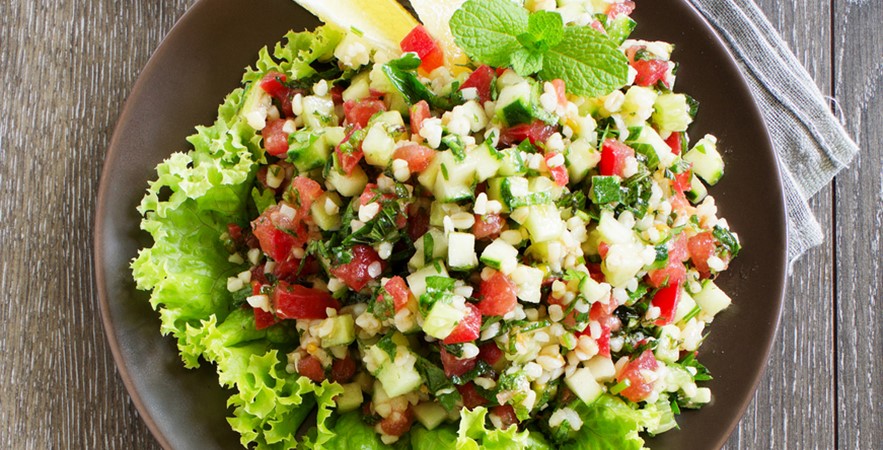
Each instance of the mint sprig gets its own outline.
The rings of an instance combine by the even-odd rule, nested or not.
[[[574,26],[565,26],[559,13],[545,11],[531,13],[508,0],[468,0],[452,16],[450,26],[456,42],[473,60],[497,67],[511,67],[522,76],[538,73],[541,78],[549,80],[559,78],[565,81],[570,92],[593,97],[605,95],[626,84],[628,72],[628,61],[615,43],[606,36],[590,27]]]

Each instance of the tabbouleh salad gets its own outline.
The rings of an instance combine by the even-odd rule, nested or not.
[[[711,377],[696,359],[706,325],[731,302],[714,281],[741,248],[705,187],[719,182],[724,166],[713,135],[693,140],[687,134],[698,104],[677,90],[672,44],[631,39],[633,2],[616,0],[529,1],[468,0],[452,15],[449,32],[464,55],[456,62],[427,28],[415,26],[394,49],[381,47],[358,30],[328,25],[289,35],[271,51],[265,48],[219,109],[217,121],[188,139],[194,148],[163,161],[139,208],[155,244],[141,251],[132,266],[139,289],[152,290],[151,304],[160,312],[163,333],[175,336],[185,366],[215,363],[221,384],[233,389],[229,422],[247,448],[400,448],[433,449],[521,448],[640,449],[646,436],[671,430],[680,408],[697,408],[711,401],[711,391],[696,384]],[[304,434],[301,425],[313,414],[317,424]]]

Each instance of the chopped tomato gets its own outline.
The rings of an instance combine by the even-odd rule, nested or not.
[[[479,346],[479,354],[478,358],[492,366],[496,365],[498,361],[502,358],[503,352],[497,345],[494,341],[491,341]]]
[[[692,170],[686,170],[682,172],[674,174],[674,180],[672,180],[672,189],[678,193],[682,193],[687,190],[691,189]]]
[[[416,53],[422,62],[420,67],[428,73],[444,64],[444,53],[426,29],[422,25],[418,25],[401,41],[400,45],[403,52],[412,52]]]
[[[413,135],[420,137],[419,132],[422,126],[423,121],[431,116],[430,108],[426,100],[421,100],[410,108],[410,119],[409,117],[411,131]]]
[[[352,247],[352,258],[350,262],[339,265],[331,269],[331,273],[342,280],[348,287],[355,291],[360,291],[370,281],[374,279],[369,273],[369,267],[376,262],[383,266],[383,262],[377,253],[371,246],[360,244]]]
[[[339,309],[340,305],[328,292],[299,285],[293,285],[280,280],[275,287],[272,294],[273,305],[277,316],[281,319],[323,319],[327,317],[326,308]]]
[[[462,398],[464,406],[465,407],[470,410],[474,409],[475,407],[482,406],[488,403],[488,400],[477,391],[474,383],[470,381],[463,385],[456,386]]]
[[[639,402],[647,398],[653,389],[653,383],[646,380],[641,372],[645,370],[653,371],[658,367],[658,363],[651,350],[645,350],[641,355],[627,364],[617,378],[618,383],[628,379],[630,383],[629,387],[620,392],[621,396],[633,402]]]
[[[707,263],[708,258],[714,255],[716,248],[715,239],[711,232],[704,232],[694,236],[689,239],[687,244],[691,262],[705,279],[710,275],[710,270]]]
[[[468,88],[476,88],[478,98],[481,104],[491,100],[491,96],[492,84],[496,75],[495,70],[489,66],[483,64],[473,71],[460,87],[461,91]]]
[[[500,145],[507,147],[512,145],[516,145],[526,140],[530,140],[531,144],[543,143],[556,132],[556,128],[539,120],[536,120],[529,124],[520,124],[504,129],[501,134],[500,141]]]
[[[553,79],[551,82],[555,90],[557,101],[560,106],[566,106],[568,102],[566,95],[566,86],[564,81],[560,79]]]
[[[665,140],[666,144],[670,147],[671,151],[676,155],[679,155],[682,149],[681,136],[681,132],[672,132],[670,136]]]
[[[472,233],[477,241],[484,238],[496,238],[501,232],[506,222],[501,215],[488,213],[484,215],[475,214],[475,222],[472,229]]]
[[[362,141],[363,137],[360,137],[362,127],[356,124],[346,135],[343,141],[337,145],[335,150],[342,170],[346,175],[350,175],[363,156],[362,145]]]
[[[373,201],[381,202],[388,200],[393,200],[397,197],[393,194],[387,193],[382,193],[378,192],[378,185],[374,183],[368,183],[359,198],[360,205],[364,206]]]
[[[397,312],[406,307],[409,301],[411,294],[411,292],[403,278],[399,276],[393,276],[384,286],[385,291],[393,298],[395,310]]]
[[[683,263],[680,261],[675,260],[670,257],[666,266],[662,269],[650,270],[648,273],[648,284],[654,288],[658,288],[671,285],[679,285],[686,279],[686,269]]]
[[[347,383],[352,379],[356,372],[357,367],[354,359],[348,354],[342,359],[335,359],[333,360],[329,379],[333,382],[342,383]]]
[[[680,296],[681,288],[680,284],[673,283],[668,286],[661,289],[656,293],[651,301],[651,305],[660,309],[660,315],[654,324],[662,326],[672,322]]]
[[[325,372],[319,359],[311,355],[306,355],[298,361],[296,368],[299,374],[317,383],[320,383],[325,380]]]
[[[298,206],[298,217],[303,219],[309,216],[309,211],[314,201],[324,193],[324,191],[319,183],[307,177],[302,176],[298,176],[293,179],[290,190],[295,196],[296,203]]]
[[[459,359],[454,355],[447,351],[444,346],[440,346],[440,352],[441,360],[443,367],[446,376],[450,377],[455,376],[461,376],[474,368],[477,362],[475,358]]]
[[[288,151],[288,134],[283,131],[286,119],[278,119],[267,121],[266,125],[261,133],[265,148],[270,155],[279,156]]]
[[[251,223],[254,235],[258,241],[262,251],[276,261],[282,261],[288,258],[293,248],[302,246],[307,241],[307,231],[303,224],[290,219],[280,212],[281,205],[274,205],[269,208],[260,216]]]
[[[507,405],[500,405],[492,408],[491,413],[499,417],[502,424],[502,428],[505,429],[513,425],[517,425],[519,421],[512,405],[505,404]]]
[[[330,90],[332,100],[335,105],[342,105],[343,103],[342,94],[345,89],[340,85],[334,85]]]
[[[408,163],[408,167],[411,173],[419,173],[425,170],[430,164],[436,155],[436,151],[428,147],[417,144],[408,144],[396,149],[393,155],[393,159],[400,159],[404,160]]]
[[[253,290],[253,295],[257,295],[261,293],[261,287],[264,285],[269,284],[264,272],[265,264],[260,264],[251,268],[251,283]]]
[[[482,317],[481,313],[477,307],[470,303],[466,303],[466,306],[469,311],[466,315],[457,325],[454,329],[442,342],[447,345],[469,342],[473,341],[479,337]]]
[[[288,87],[284,84],[287,80],[286,74],[274,71],[270,71],[263,77],[259,83],[260,86],[266,93],[275,98],[276,98],[288,93]]]
[[[619,3],[615,3],[611,4],[607,11],[608,18],[615,19],[618,15],[622,14],[628,16],[634,11],[635,7],[635,2],[627,0]]]
[[[261,330],[271,326],[277,323],[277,318],[271,313],[264,310],[260,308],[254,308],[255,326],[256,330]]]
[[[669,64],[667,61],[655,60],[638,60],[631,63],[631,65],[637,72],[634,82],[635,85],[647,87],[655,85],[659,81],[663,80],[669,68]]]
[[[598,243],[598,252],[602,259],[606,258],[610,245],[605,242],[602,241]]]
[[[598,354],[605,357],[610,357],[610,344],[611,330],[609,326],[601,324],[601,335],[596,341],[598,348]]]
[[[517,302],[516,291],[516,286],[508,277],[501,272],[495,271],[490,278],[481,282],[479,290],[479,299],[478,308],[483,315],[488,316],[503,316],[514,308]]]
[[[673,239],[668,242],[669,254],[670,259],[683,262],[689,259],[689,255],[687,246],[688,240],[685,234],[681,233],[677,238]]]
[[[564,165],[560,165],[553,167],[549,167],[552,177],[556,184],[561,187],[566,186],[569,182],[569,175],[567,169]],[[559,154],[555,152],[550,152],[544,156],[548,168],[548,161]]]
[[[587,263],[586,265],[589,271],[590,277],[597,282],[600,283],[606,282],[606,277],[601,269],[601,265],[597,263]],[[605,247],[607,244],[603,242],[599,244],[599,253],[601,250],[601,244],[604,244]],[[606,256],[606,251],[604,253]]]
[[[382,100],[369,98],[357,101],[349,100],[343,103],[345,118],[347,123],[353,125],[357,125],[361,128],[365,128],[371,117],[378,113],[386,110],[386,106]]]
[[[273,268],[273,274],[277,279],[286,281],[292,283],[296,281],[301,264],[301,260],[293,257],[286,258],[288,259],[278,261]]]
[[[616,175],[622,177],[626,166],[627,158],[635,156],[635,151],[627,145],[615,139],[607,139],[602,143],[601,159],[599,163],[599,168],[600,174],[605,176]]]
[[[411,405],[408,405],[406,410],[402,411],[393,411],[385,418],[380,421],[379,425],[384,434],[391,436],[401,436],[410,430],[414,420],[414,414]]]
[[[232,223],[228,223],[227,228],[229,237],[234,241],[239,241],[242,237],[242,228],[238,224]]]

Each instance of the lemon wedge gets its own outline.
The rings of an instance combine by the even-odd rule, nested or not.
[[[465,0],[410,0],[410,4],[429,33],[440,45],[445,55],[445,65],[455,74],[466,69],[461,66],[467,62],[467,58],[463,51],[456,44],[449,23],[453,13],[461,7]]]
[[[325,23],[334,25],[344,30],[354,31],[377,48],[394,53],[400,52],[400,42],[419,23],[404,7],[394,0],[294,0]]]

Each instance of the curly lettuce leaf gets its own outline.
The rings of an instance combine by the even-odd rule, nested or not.
[[[641,409],[634,408],[615,396],[604,394],[590,405],[576,401],[572,407],[580,416],[583,422],[579,430],[571,433],[570,439],[558,447],[563,450],[640,450],[644,448],[644,441],[639,433],[645,429],[657,426],[665,420],[665,411],[656,405],[648,405]]]
[[[458,437],[458,432],[456,428],[452,426],[442,426],[438,427],[433,430],[428,430],[424,427],[415,425],[411,430],[411,445],[413,450],[448,450],[452,448],[454,443]]]
[[[510,427],[504,430],[486,428],[487,409],[480,406],[470,411],[464,408],[461,412],[461,416],[456,443],[456,450],[476,450],[481,449],[498,450],[545,449],[549,448],[538,432],[531,433],[527,430],[518,433],[517,427]]]
[[[384,450],[389,449],[402,450],[411,448],[409,440],[407,435],[394,444],[390,445],[384,444],[381,440],[379,435],[375,432],[373,427],[366,424],[362,421],[358,412],[351,412],[342,415],[337,418],[332,430],[332,437],[321,447],[316,447],[326,450]]]
[[[187,138],[193,148],[188,153],[175,153],[157,166],[157,178],[150,183],[138,210],[144,217],[140,226],[153,237],[153,246],[141,250],[131,265],[137,289],[151,290],[150,304],[160,313],[162,334],[176,337],[181,356],[186,368],[198,367],[201,359],[216,364],[221,385],[236,390],[228,402],[234,413],[228,420],[233,428],[241,434],[241,443],[248,448],[321,448],[334,434],[328,424],[334,404],[333,398],[343,390],[338,384],[325,383],[317,385],[302,377],[285,372],[285,358],[278,348],[289,347],[295,338],[282,325],[256,331],[252,311],[235,308],[226,286],[226,278],[243,268],[228,261],[229,256],[220,239],[230,222],[246,223],[254,177],[260,163],[265,161],[260,135],[243,117],[249,94],[266,72],[272,70],[284,72],[294,79],[316,75],[312,62],[328,60],[344,33],[328,26],[317,28],[316,32],[288,33],[287,42],[277,44],[272,56],[263,48],[254,67],[246,70],[242,87],[228,95],[218,110],[218,118],[210,127],[196,127],[196,134]],[[314,408],[318,411],[315,431],[299,444],[295,438],[297,430]]]
[[[316,28],[311,32],[297,32],[289,31],[285,36],[285,43],[277,43],[272,53],[265,47],[259,53],[259,57],[254,68],[248,68],[242,79],[243,83],[258,81],[269,71],[274,71],[286,74],[291,80],[298,80],[315,76],[318,72],[313,66],[314,62],[326,62],[330,60],[337,45],[345,37],[345,32],[331,25],[324,25]]]

